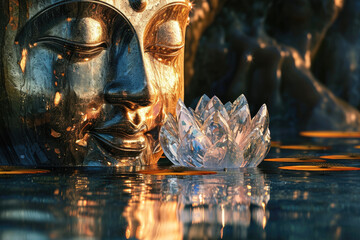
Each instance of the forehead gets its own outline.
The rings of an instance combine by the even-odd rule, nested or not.
[[[30,20],[34,16],[40,12],[45,10],[56,4],[62,4],[78,2],[87,2],[97,4],[104,4],[114,8],[121,12],[124,16],[134,28],[136,31],[143,30],[148,22],[156,15],[158,11],[168,5],[179,4],[190,4],[188,0],[125,0],[105,0],[101,1],[93,0],[77,0],[73,1],[55,0],[30,0],[28,7],[28,15]],[[131,6],[130,1],[135,2],[140,2],[146,3],[146,7],[141,11],[137,11]]]

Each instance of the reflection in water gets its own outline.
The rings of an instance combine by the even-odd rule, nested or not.
[[[156,191],[159,194],[143,191],[139,191],[135,189],[134,193],[125,210],[124,215],[128,222],[128,226],[126,230],[126,238],[134,237],[140,239],[166,239],[170,236],[174,239],[188,238],[193,239],[215,238],[232,237],[247,237],[247,229],[252,223],[264,229],[269,215],[266,211],[265,207],[270,198],[269,193],[269,186],[265,183],[264,176],[256,169],[251,170],[234,172],[183,178],[171,177],[162,180],[159,187]],[[160,179],[153,176],[144,176],[144,181],[150,184],[155,182]]]
[[[360,176],[358,171],[360,167],[359,155],[360,151],[354,148],[360,144],[359,139],[349,142],[343,139],[338,144],[331,139],[330,145],[327,141],[321,142],[321,146],[331,146],[329,150],[311,151],[272,148],[268,158],[277,161],[265,161],[259,166],[266,176],[258,169],[244,171],[236,170],[209,175],[187,175],[200,172],[164,166],[116,168],[61,168],[32,170],[20,168],[1,167],[5,174],[0,174],[0,239],[167,239],[331,239],[352,239],[359,235],[360,203]],[[314,141],[293,141],[282,143],[286,146],[293,145],[301,146],[314,145]],[[187,173],[183,175],[169,175],[178,172]],[[269,186],[271,182],[271,199],[269,200]]]
[[[305,132],[300,132],[300,136],[308,137],[323,138],[359,138],[360,136],[360,132],[355,132],[333,131],[303,131]]]
[[[135,169],[112,168],[108,169],[71,169],[53,169],[49,173],[12,175],[0,175],[0,211],[0,239],[96,239],[100,238],[113,239],[170,239],[179,239],[230,238],[249,237],[263,238],[265,233],[264,228],[269,217],[268,211],[265,207],[269,199],[269,186],[260,170],[222,172],[212,175],[186,176],[161,176],[135,173]]]

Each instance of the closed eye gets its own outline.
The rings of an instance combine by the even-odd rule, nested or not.
[[[148,52],[165,57],[175,57],[179,55],[180,54],[180,50],[183,49],[184,45],[176,46],[171,46],[156,44],[154,45],[153,45],[146,47],[145,51]]]
[[[104,41],[97,43],[81,43],[68,40],[59,37],[51,36],[45,36],[47,37],[42,37],[37,40],[34,44],[44,44],[49,47],[59,52],[64,54],[67,58],[76,61],[85,61],[94,57],[99,54],[104,50],[108,48],[108,44]]]

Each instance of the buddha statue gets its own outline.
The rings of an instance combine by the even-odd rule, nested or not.
[[[158,133],[167,112],[175,114],[176,102],[184,95],[183,63],[185,31],[191,6],[188,0],[132,0],[116,1],[74,0],[68,1],[52,0],[46,1],[25,0],[21,1],[2,1],[0,35],[1,46],[0,75],[0,163],[9,165],[86,166],[123,166],[156,164],[162,153],[158,138]]]

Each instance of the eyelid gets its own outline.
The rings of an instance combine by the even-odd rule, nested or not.
[[[184,47],[184,45],[172,46],[164,45],[160,44],[156,44],[154,45],[150,45],[145,48],[145,51],[148,52],[155,53],[159,55],[170,56],[176,56],[180,54],[180,49],[181,51]]]
[[[81,43],[72,41],[58,37],[54,36],[45,36],[47,37],[42,37],[35,41],[36,44],[41,43],[42,43],[58,48],[64,48],[69,51],[78,53],[79,54],[91,55],[95,55],[108,48],[108,45],[106,41],[102,41],[97,43]]]

